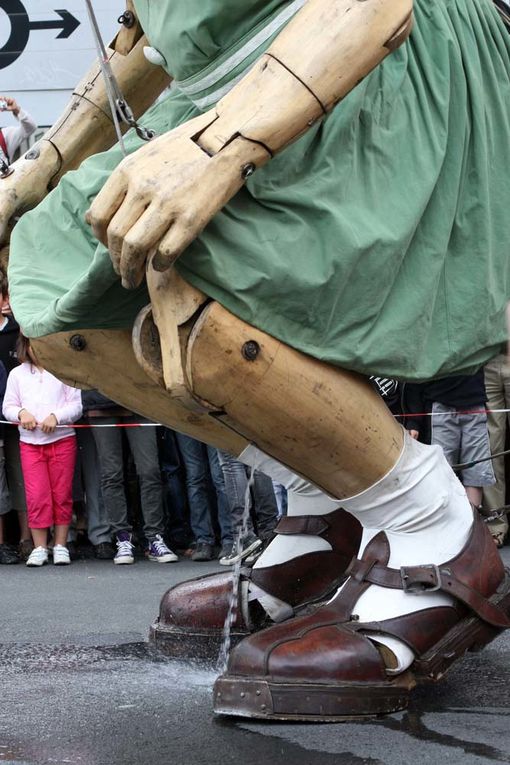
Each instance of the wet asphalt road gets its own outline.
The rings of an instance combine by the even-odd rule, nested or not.
[[[501,636],[483,652],[466,657],[439,686],[416,692],[409,710],[379,721],[322,725],[276,724],[213,718],[211,711],[211,693],[215,669],[181,661],[155,660],[147,653],[147,630],[158,609],[159,598],[167,587],[178,581],[221,568],[215,564],[194,564],[188,561],[164,566],[143,561],[119,569],[108,562],[78,561],[68,569],[51,567],[33,571],[24,566],[0,567],[0,764],[32,765],[71,763],[78,765],[147,765],[151,763],[202,765],[289,763],[296,765],[409,765],[481,765],[485,763],[510,763],[510,633]],[[504,551],[504,560],[510,565],[510,547]]]

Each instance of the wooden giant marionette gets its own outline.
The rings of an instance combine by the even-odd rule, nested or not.
[[[238,585],[235,630],[242,636],[215,688],[216,712],[269,718],[326,720],[401,710],[416,683],[438,679],[458,655],[487,643],[510,623],[510,589],[489,531],[474,515],[463,489],[439,450],[409,439],[365,381],[366,373],[416,381],[474,370],[498,352],[506,337],[504,315],[508,295],[506,169],[510,164],[510,41],[491,0],[362,0],[136,0],[110,55],[111,72],[138,116],[174,78],[173,86],[116,147],[105,88],[96,71],[84,80],[64,117],[0,185],[0,212],[3,222],[30,206],[11,234],[9,277],[15,315],[45,366],[66,380],[98,388],[127,407],[228,451],[287,485],[290,509],[273,541]],[[220,634],[232,585],[228,575],[218,575],[179,586],[164,595],[156,637],[179,646]],[[149,143],[143,127],[157,133]]]

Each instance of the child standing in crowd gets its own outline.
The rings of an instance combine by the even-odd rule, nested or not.
[[[72,516],[72,485],[76,454],[76,440],[74,428],[57,429],[57,425],[72,423],[82,415],[81,392],[64,384],[41,367],[26,337],[20,335],[17,352],[20,365],[10,373],[4,399],[3,412],[6,419],[13,422],[19,422],[21,459],[27,501],[28,523],[34,542],[34,549],[27,561],[27,566],[42,566],[48,562],[48,530],[54,526],[53,562],[57,565],[70,564],[69,552],[66,546],[67,535]]]

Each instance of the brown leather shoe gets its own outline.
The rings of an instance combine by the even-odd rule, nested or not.
[[[305,554],[282,564],[260,569],[243,569],[238,583],[231,629],[232,645],[252,632],[271,623],[256,600],[248,602],[248,585],[250,581],[268,593],[288,604],[290,615],[309,605],[330,597],[346,578],[346,568],[359,549],[362,531],[359,522],[345,511],[339,509],[326,515],[316,516],[295,516],[282,518],[275,530],[275,534],[309,534],[321,537],[330,543],[332,550]],[[167,655],[214,659],[217,655],[222,642],[224,624],[228,613],[233,583],[232,572],[206,576],[183,583],[169,589],[162,598],[159,617],[151,627],[150,640]]]
[[[477,516],[468,542],[456,557],[444,564],[391,569],[387,567],[390,551],[386,535],[381,532],[368,545],[361,560],[355,559],[349,569],[350,578],[336,598],[309,615],[301,616],[247,637],[231,653],[227,672],[215,682],[214,711],[221,714],[275,719],[328,721],[397,711],[407,707],[410,691],[417,683],[438,681],[453,662],[469,650],[480,648],[495,638],[502,629],[510,626],[510,583],[486,525]],[[352,611],[361,594],[371,584],[405,590],[415,597],[421,592],[440,590],[456,598],[456,607],[440,606],[376,623],[360,623]],[[417,658],[408,670],[390,677],[387,651],[370,640],[369,635],[378,633],[396,637],[412,648]]]

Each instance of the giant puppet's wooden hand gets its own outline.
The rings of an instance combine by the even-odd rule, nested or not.
[[[412,0],[308,0],[251,71],[209,112],[157,139],[122,162],[93,202],[86,218],[97,236],[110,250],[113,263],[126,287],[135,287],[141,282],[147,257],[155,252],[154,264],[158,271],[168,267],[201,231],[214,215],[239,189],[248,175],[301,135],[330,110],[366,75],[407,38],[412,26]]]
[[[121,275],[123,286],[130,288],[138,286],[144,278],[146,258],[151,251],[158,250],[153,264],[160,270],[166,268],[190,243],[218,211],[243,185],[247,173],[271,157],[261,145],[239,138],[212,157],[200,147],[196,140],[215,118],[215,113],[207,113],[156,139],[122,161],[96,198],[87,216],[96,237],[108,247],[115,270]]]

